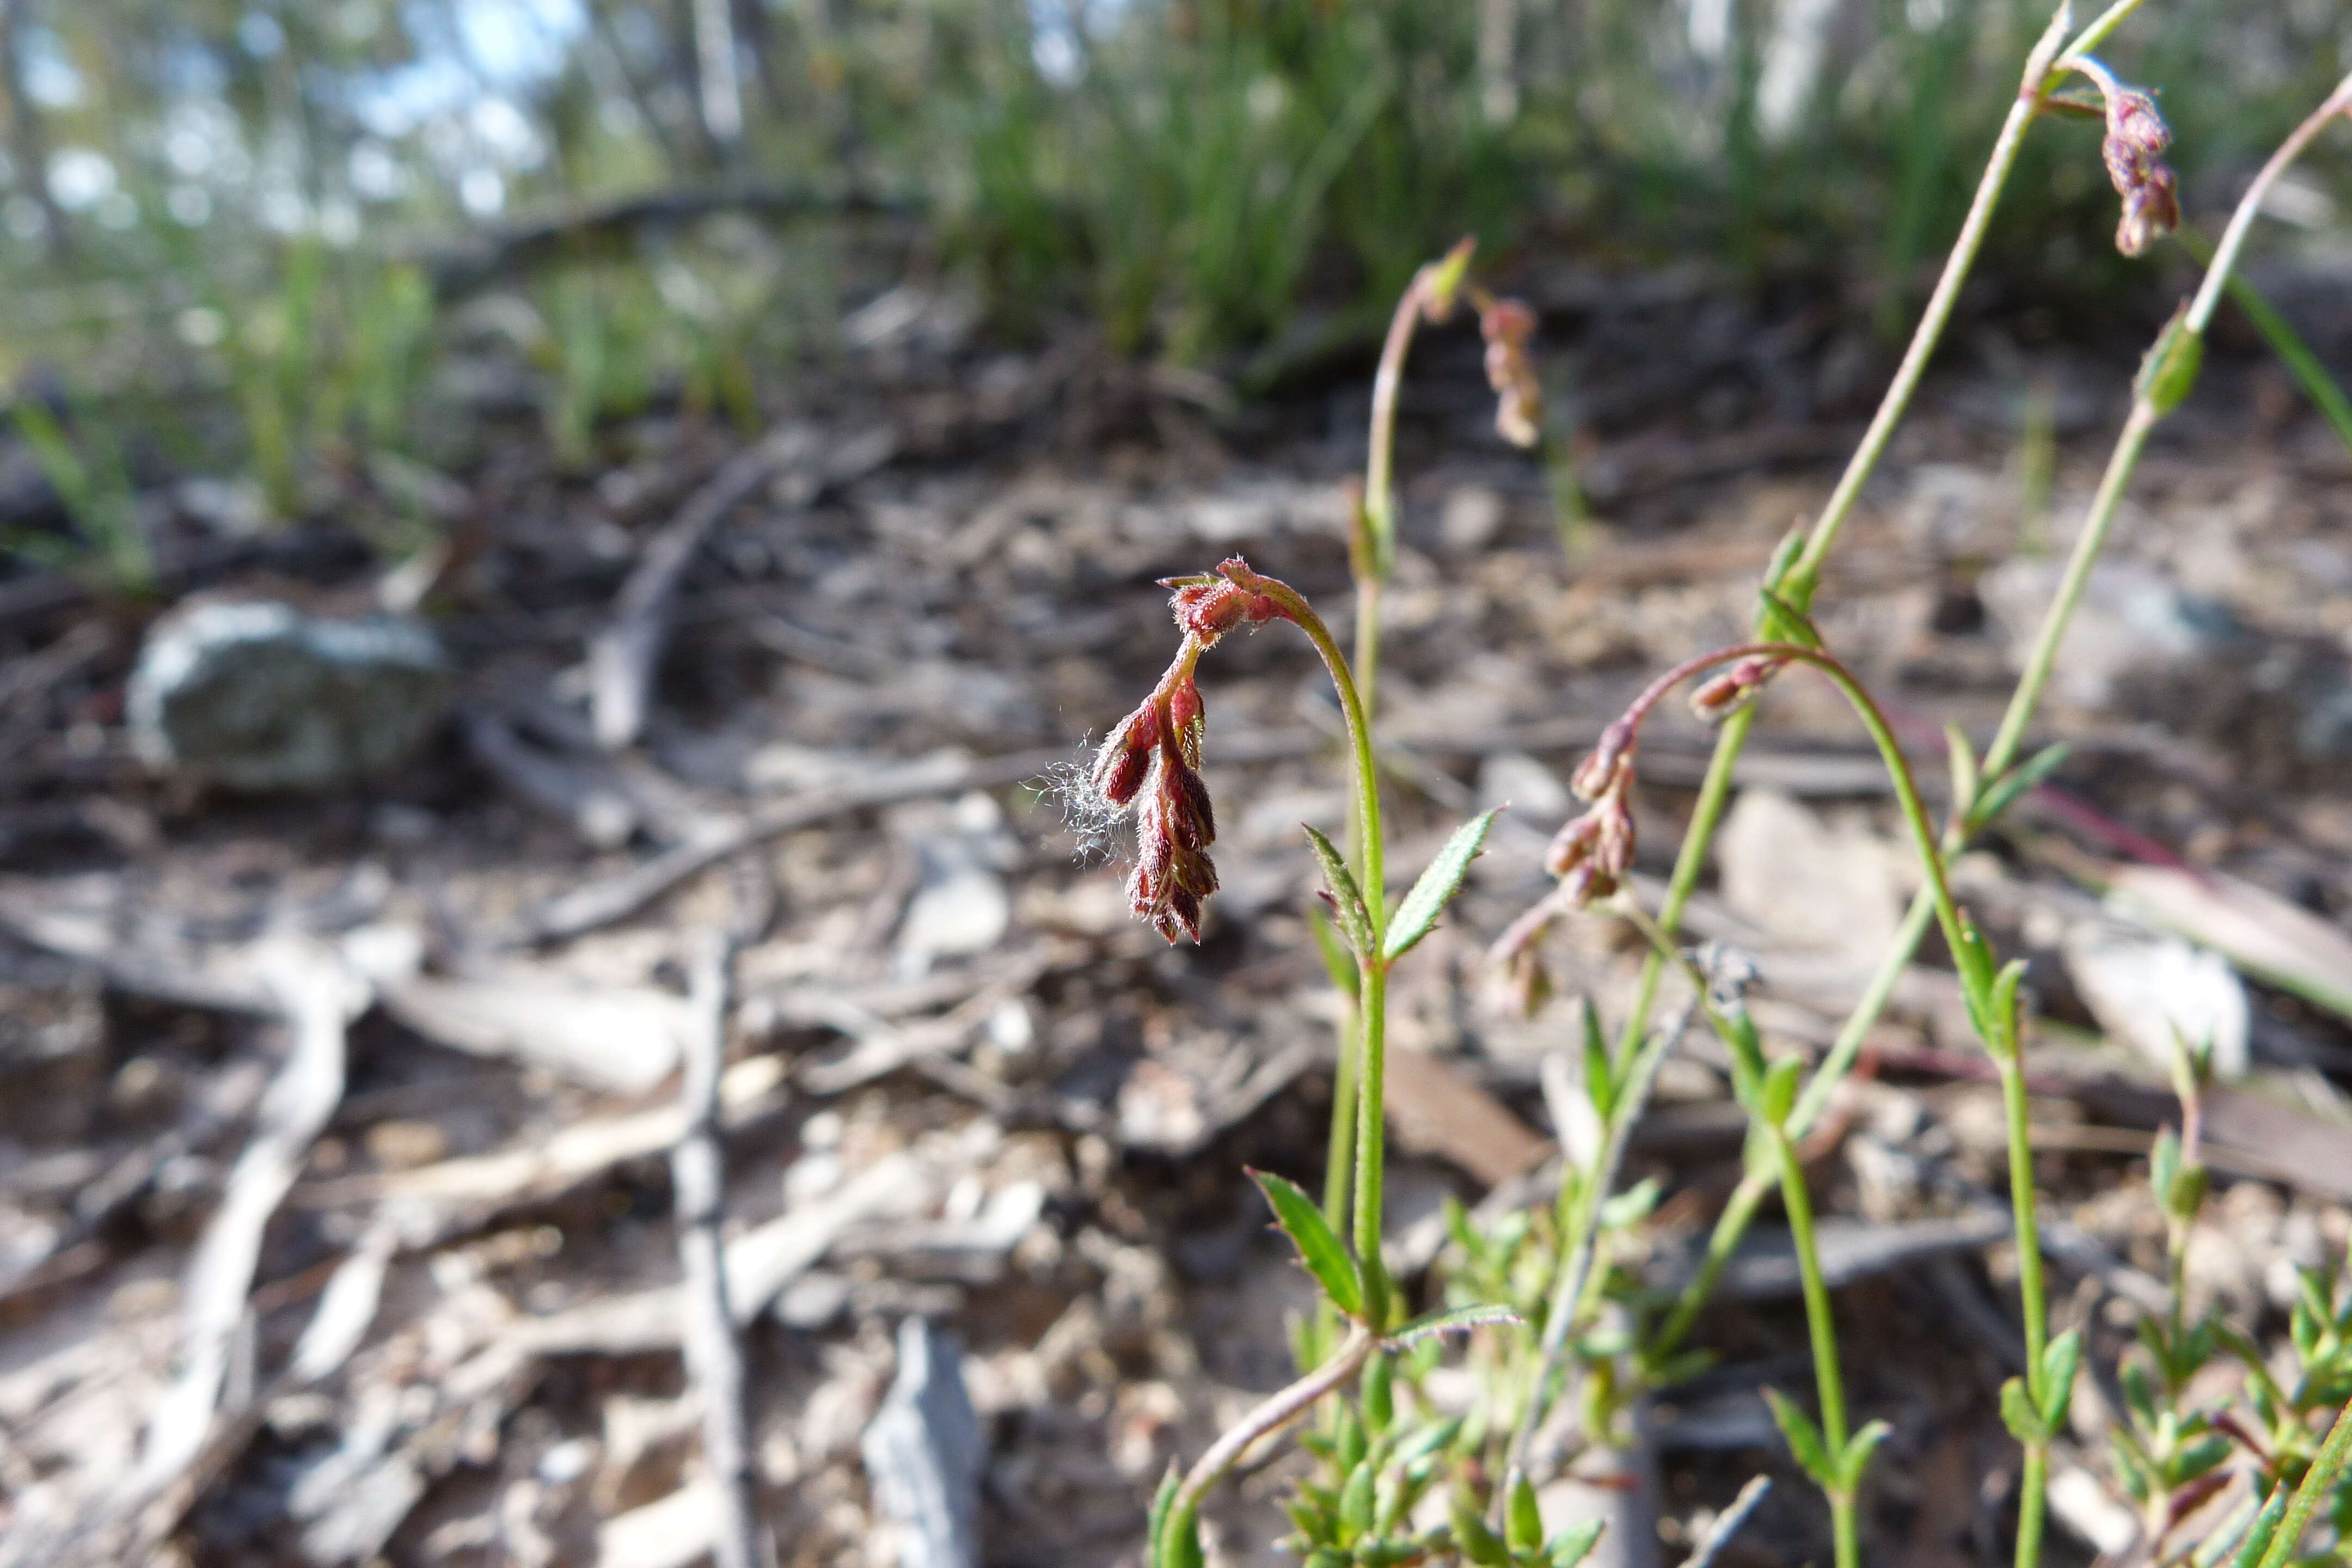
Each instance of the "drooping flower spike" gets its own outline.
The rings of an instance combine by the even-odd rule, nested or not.
[[[1514,921],[1489,951],[1489,960],[1506,968],[1523,1006],[1530,1010],[1549,987],[1534,950],[1559,917],[1616,894],[1632,869],[1637,833],[1630,805],[1642,725],[1660,700],[1677,683],[1719,664],[1725,667],[1695,688],[1690,700],[1694,713],[1705,721],[1718,721],[1745,705],[1790,661],[1790,656],[1768,647],[1711,652],[1659,676],[1606,730],[1570,778],[1570,788],[1590,808],[1563,825],[1547,850],[1546,869],[1559,880],[1554,889]]]
[[[1167,580],[1174,619],[1184,636],[1176,658],[1148,698],[1118,724],[1097,750],[1087,786],[1106,813],[1135,810],[1138,832],[1137,861],[1127,888],[1131,910],[1173,943],[1181,933],[1198,942],[1203,902],[1219,887],[1215,868],[1207,851],[1216,837],[1213,801],[1200,773],[1206,714],[1193,671],[1201,655],[1234,628],[1288,616],[1278,601],[1253,586],[1261,580],[1236,556],[1205,577]]]
[[[1496,428],[1506,440],[1523,448],[1535,447],[1539,437],[1542,414],[1542,387],[1536,373],[1529,344],[1538,322],[1533,310],[1517,299],[1484,300],[1479,310],[1480,329],[1486,344],[1485,368],[1490,385],[1497,395]]]
[[[2101,156],[2123,206],[2115,244],[2126,257],[2138,257],[2155,240],[2179,228],[2180,220],[2176,175],[2163,159],[2172,136],[2150,93],[2123,82],[2097,58],[2083,54],[2065,62],[2094,83],[2102,97],[2105,126]]]

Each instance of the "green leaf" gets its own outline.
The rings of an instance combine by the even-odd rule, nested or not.
[[[1360,1400],[1367,1426],[1375,1433],[1384,1433],[1394,1421],[1393,1383],[1395,1363],[1389,1357],[1377,1355],[1368,1359],[1361,1377]]]
[[[1309,927],[1326,970],[1335,987],[1352,1001],[1358,996],[1360,984],[1360,971],[1354,954],[1350,952],[1332,921],[1318,904],[1310,904],[1307,910]]]
[[[2186,323],[2189,302],[2184,300],[2146,356],[2134,383],[2135,396],[2147,400],[2158,416],[2168,415],[2183,402],[2194,386],[2202,364],[2204,343],[2202,332],[2190,331]]]
[[[1456,1548],[1464,1557],[1484,1568],[1508,1568],[1511,1560],[1508,1549],[1486,1524],[1475,1503],[1465,1494],[1456,1492],[1449,1500],[1449,1515]]]
[[[1582,1030],[1583,1087],[1598,1117],[1605,1125],[1612,1116],[1616,1097],[1614,1071],[1610,1047],[1602,1033],[1597,1009],[1588,996],[1580,1006]]]
[[[2014,767],[1990,786],[1984,797],[1968,816],[1971,828],[1981,828],[1998,820],[2022,795],[2044,783],[2067,760],[2068,750],[2063,743],[2049,746],[2023,763]]]
[[[2352,447],[2352,403],[2322,362],[2270,302],[2241,272],[2232,270],[2225,284],[2232,299],[2242,310],[2348,449]],[[2200,246],[2193,247],[2206,252],[2200,259],[2210,260],[2210,251]]]
[[[1802,1056],[1792,1054],[1775,1060],[1767,1071],[1761,1093],[1761,1114],[1767,1122],[1775,1127],[1783,1126],[1794,1104],[1805,1064]]]
[[[1952,794],[1952,812],[1956,817],[1966,819],[1971,810],[1981,784],[1977,758],[1966,731],[1956,721],[1947,723],[1946,732]]]
[[[2257,1516],[2238,1554],[2233,1560],[2232,1568],[2256,1568],[2265,1561],[2272,1540],[2283,1521],[2288,1502],[2290,1489],[2281,1484],[2274,1489],[2269,1500]]]
[[[1459,1435],[1465,1424],[1465,1416],[1453,1416],[1427,1424],[1412,1431],[1399,1442],[1393,1455],[1395,1463],[1409,1466],[1440,1452],[1450,1446]]]
[[[1301,825],[1322,872],[1339,932],[1352,952],[1360,957],[1371,954],[1375,947],[1371,921],[1361,892],[1340,853],[1323,834],[1310,825]]]
[[[1176,1466],[1171,1462],[1157,1489],[1148,1513],[1147,1540],[1156,1548],[1160,1539],[1172,1504],[1181,1484],[1180,1473]]]
[[[1532,1552],[1540,1549],[1543,1542],[1542,1520],[1535,1490],[1530,1481],[1522,1474],[1516,1479],[1510,1489],[1506,1513],[1506,1543],[1515,1556]]]
[[[1387,931],[1383,959],[1393,962],[1426,936],[1462,884],[1471,862],[1477,856],[1498,812],[1499,807],[1481,814],[1456,829],[1405,897]]]
[[[1342,1489],[1337,1511],[1338,1522],[1343,1544],[1351,1544],[1369,1531],[1372,1522],[1378,1470],[1369,1456],[1355,1466]]]
[[[1150,1568],[1205,1568],[1204,1552],[1200,1540],[1197,1517],[1189,1510],[1178,1514],[1172,1510],[1173,1504],[1154,1538],[1154,1552]]]
[[[1839,1462],[1840,1489],[1849,1497],[1856,1490],[1874,1452],[1891,1432],[1891,1426],[1885,1420],[1873,1420],[1852,1436]]]
[[[1400,1568],[1403,1565],[1425,1561],[1432,1553],[1427,1543],[1408,1538],[1359,1542],[1352,1554],[1353,1568]]]
[[[2069,1330],[2045,1345],[2042,1362],[2042,1394],[2039,1411],[2045,1427],[2053,1432],[2064,1428],[2081,1355],[2082,1342],[2080,1330]]]
[[[1790,573],[1801,556],[1808,534],[1803,525],[1799,524],[1789,531],[1778,544],[1760,578],[1762,585],[1778,595],[1784,588]],[[1759,626],[1768,624],[1759,610]]]
[[[1773,1416],[1798,1463],[1825,1489],[1833,1489],[1837,1484],[1837,1473],[1832,1464],[1822,1436],[1810,1415],[1777,1390],[1769,1386],[1762,1390]]]
[[[1249,1173],[1264,1192],[1275,1214],[1276,1222],[1293,1242],[1305,1264],[1336,1306],[1350,1317],[1361,1318],[1364,1309],[1364,1286],[1355,1260],[1313,1201],[1297,1184],[1272,1173],[1252,1170]]]
[[[1762,605],[1759,619],[1770,640],[1791,642],[1802,647],[1819,649],[1822,645],[1821,635],[1811,619],[1768,585],[1759,587],[1759,595]]]
[[[1414,1319],[1387,1336],[1388,1345],[1397,1349],[1435,1336],[1462,1331],[1486,1325],[1522,1321],[1519,1312],[1503,1304],[1478,1304],[1434,1311]]]
[[[2003,1384],[2000,1397],[2000,1407],[2005,1425],[2021,1445],[2035,1446],[2047,1442],[2050,1436],[2048,1426],[2028,1393],[2022,1380],[2012,1377]]]
[[[1596,1215],[1599,1228],[1603,1232],[1614,1232],[1638,1225],[1654,1210],[1662,1195],[1662,1186],[1658,1178],[1653,1175],[1623,1192],[1604,1199]]]
[[[1549,1568],[1576,1568],[1590,1556],[1606,1529],[1606,1521],[1593,1520],[1569,1526],[1553,1537],[1544,1549]]]

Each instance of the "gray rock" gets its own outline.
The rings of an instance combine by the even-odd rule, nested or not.
[[[165,616],[150,629],[128,689],[128,714],[135,745],[149,764],[244,791],[325,790],[345,786],[382,773],[408,756],[443,718],[448,699],[447,662],[435,633],[420,620],[385,616],[344,619],[313,618],[281,602],[199,604]]]
[[[925,1319],[912,1315],[902,1321],[898,1337],[898,1368],[892,1388],[862,1438],[861,1449],[879,1512],[897,1528],[897,1560],[901,1568],[977,1568],[980,1559],[978,1534],[979,1483],[986,1458],[985,1438],[962,1377],[960,1354],[952,1340],[935,1331]]]

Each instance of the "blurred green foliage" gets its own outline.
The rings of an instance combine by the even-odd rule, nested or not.
[[[249,474],[280,517],[301,513],[375,451],[443,466],[466,461],[470,433],[434,386],[486,289],[535,382],[541,421],[565,464],[593,465],[600,424],[658,405],[748,423],[770,388],[834,331],[845,276],[881,280],[843,260],[861,196],[913,207],[915,264],[972,293],[1002,332],[1033,335],[1090,321],[1116,350],[1231,371],[1286,334],[1364,335],[1422,258],[1474,232],[1488,255],[1610,269],[1699,258],[1748,283],[1809,273],[1897,326],[1930,280],[2046,8],[2042,0],[779,0],[698,7],[682,0],[0,0],[0,92],[9,109],[0,202],[0,378],[44,368],[73,387],[77,421],[163,418],[159,445],[204,469]],[[2326,0],[2151,0],[2115,43],[2117,68],[2161,92],[2192,219],[2219,210],[2255,159],[2346,65],[2348,29]],[[2129,300],[2158,269],[2116,258],[2095,123],[2037,126],[1983,269],[2010,298]],[[648,191],[802,191],[799,217],[744,211],[640,226],[457,286],[443,263],[467,235]],[[694,34],[715,12],[734,29],[715,55]],[[734,61],[732,80],[704,79],[711,58]]]

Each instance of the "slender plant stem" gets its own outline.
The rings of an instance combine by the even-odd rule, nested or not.
[[[1989,786],[2015,764],[2068,629],[2159,413],[2145,394],[2138,395],[2116,444],[2022,676],[1978,773]],[[1815,1125],[1892,995],[1935,913],[1932,889],[1923,888],[1859,1002],[1798,1101],[1790,1121],[1791,1135],[1801,1138]],[[1654,1357],[1672,1352],[1691,1329],[1770,1184],[1769,1177],[1750,1173],[1732,1194],[1710,1237],[1705,1262],[1679,1296],[1653,1344]],[[1690,840],[1711,831],[1727,795],[1728,773],[1711,766],[1660,921],[1673,930],[1685,900],[1675,898],[1675,888],[1695,886],[1704,858],[1704,845],[1694,854]],[[2238,243],[2214,255],[2197,299],[2219,299],[2255,209],[2287,164],[2274,156],[2245,194],[2229,227]],[[2120,0],[2070,47],[2069,54],[2094,48],[2140,1]],[[2289,141],[2298,152],[2333,115],[2345,112],[2352,78]],[[1986,825],[1969,815],[1969,803],[1956,803],[1955,817],[1945,835],[1946,854],[1954,855]],[[1726,726],[1715,760],[1746,734]],[[1646,972],[1638,1013],[1654,987],[1654,965]],[[2193,304],[2184,324],[2193,326],[2197,308]]]
[[[1334,1080],[1331,1121],[1328,1131],[1323,1209],[1326,1218],[1339,1234],[1348,1234],[1350,1194],[1355,1150],[1355,1100],[1359,1073],[1360,1004],[1342,998],[1344,1010],[1338,1030],[1339,1050]]]
[[[1358,1074],[1355,1103],[1353,1239],[1365,1277],[1368,1319],[1384,1325],[1389,1292],[1380,1247],[1384,1181],[1384,1098],[1386,962],[1380,952],[1387,924],[1381,826],[1377,769],[1369,719],[1346,658],[1327,625],[1298,593],[1278,581],[1252,574],[1246,584],[1273,597],[1318,648],[1339,698],[1351,745],[1355,818],[1361,856],[1361,886],[1371,927],[1371,951],[1360,954],[1356,1037]]]
[[[1785,1208],[1799,1266],[1820,1405],[1822,1435],[1833,1464],[1842,1464],[1849,1438],[1848,1420],[1834,1322],[1828,1289],[1821,1268],[1811,1206],[1801,1163],[1784,1126],[1767,1129],[1774,1150]],[[1853,1489],[1841,1485],[1827,1490],[1832,1514],[1835,1560],[1840,1568],[1859,1568],[1857,1501]]]
[[[1751,1121],[1769,1143],[1798,1261],[1821,1415],[1821,1429],[1831,1465],[1842,1475],[1851,1436],[1832,1307],[1821,1265],[1813,1215],[1802,1164],[1785,1122],[1769,1121],[1761,1105],[1748,1105]],[[1834,1560],[1839,1568],[1860,1568],[1858,1500],[1854,1486],[1821,1480],[1832,1514]],[[1620,900],[1617,910],[1642,932],[1661,962],[1679,968],[1699,1000],[1708,996],[1707,979],[1664,930],[1630,898]],[[1736,1026],[1711,1003],[1705,1003],[1708,1021],[1748,1082],[1760,1089],[1769,1075],[1752,1026]]]
[[[1780,588],[1786,600],[1801,612],[1809,607],[1821,566],[1907,408],[1948,322],[2022,145],[2024,134],[2041,105],[2042,94],[2073,18],[2070,1],[2061,4],[2029,58],[2014,101],[1992,148],[1967,216],[1900,365],[1874,416]],[[1658,916],[1668,931],[1675,931],[1705,867],[1711,842],[1727,804],[1734,767],[1753,723],[1752,710],[1745,710],[1724,725]],[[1643,970],[1618,1049],[1621,1056],[1645,1032],[1661,976],[1661,963],[1654,954]],[[2135,0],[2125,0],[2093,26],[2118,24]]]
[[[2122,498],[2151,432],[2164,416],[2145,394],[2137,397],[2119,436],[2053,602],[2044,616],[2027,666],[1979,771],[1986,781],[1996,779],[2015,762],[2028,727],[2045,689],[2074,614],[2084,592]]]
[[[2352,109],[2352,75],[2347,75],[2324,103],[2292,132],[2265,163],[2241,199],[2215,250],[2214,258],[2185,318],[2186,329],[2201,336],[2206,330],[2261,206],[2279,179],[2332,120]]]
[[[2048,1340],[2046,1290],[2039,1235],[2026,1082],[2021,1055],[1993,1054],[2000,1075],[2007,1127],[2011,1198],[2018,1250],[2020,1289],[2025,1346],[2027,1388],[2038,1407],[2044,1398],[2043,1354]],[[2025,1444],[2015,1562],[2018,1568],[2032,1568],[2039,1563],[2050,1451],[2046,1442]]]
[[[1171,1501],[1168,1516],[1171,1528],[1189,1528],[1202,1498],[1235,1465],[1253,1444],[1303,1415],[1317,1401],[1354,1377],[1381,1342],[1378,1334],[1357,1323],[1335,1353],[1314,1372],[1270,1395],[1219,1437],[1187,1473]]]
[[[1686,1008],[1674,1022],[1653,1037],[1613,1103],[1601,1152],[1578,1190],[1560,1240],[1561,1266],[1556,1275],[1539,1347],[1538,1364],[1507,1456],[1508,1471],[1523,1474],[1533,1440],[1546,1412],[1550,1383],[1559,1369],[1573,1326],[1581,1317],[1597,1274],[1592,1266],[1597,1250],[1599,1213],[1620,1173],[1633,1129],[1644,1110],[1660,1066],[1688,1026],[1691,1009]]]
[[[2294,1495],[2260,1562],[2259,1568],[2286,1568],[2314,1513],[2331,1492],[2352,1456],[2352,1405],[2340,1411],[2321,1447]]]

